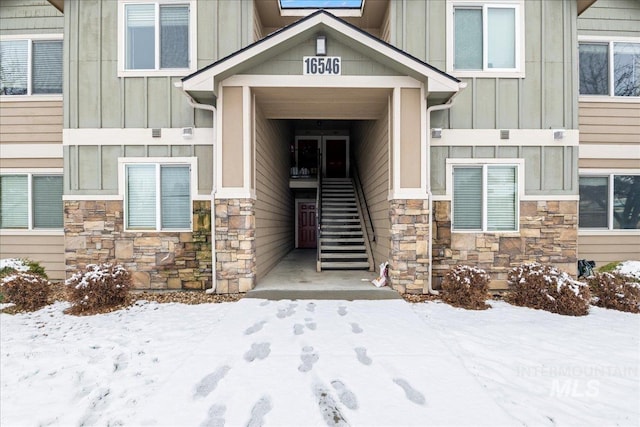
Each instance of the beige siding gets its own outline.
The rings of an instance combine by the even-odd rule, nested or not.
[[[55,280],[63,280],[65,277],[65,271],[64,238],[62,235],[50,236],[41,236],[34,232],[33,234],[11,235],[0,235],[1,244],[0,247],[0,258],[27,258],[31,260],[39,262],[44,268],[50,279]]]
[[[220,142],[222,147],[222,185],[226,187],[242,187],[244,182],[243,175],[243,87],[226,87],[224,90],[222,116],[222,141]]]
[[[62,33],[64,22],[63,14],[56,9],[45,0],[1,0],[0,5],[0,34],[4,35],[15,34],[49,34]]]
[[[257,279],[258,283],[274,266],[281,258],[294,248],[294,205],[292,195],[289,189],[289,159],[288,142],[291,138],[287,129],[285,122],[266,119],[260,108],[256,108],[255,132],[256,144],[256,194],[257,198],[255,206],[256,218],[256,235]]]
[[[580,35],[585,34],[590,35],[640,37],[640,25],[637,24],[640,19],[640,2],[637,0],[598,0],[578,18],[578,31]]]
[[[640,144],[640,104],[636,103],[628,103],[622,102],[616,103],[606,102],[580,102],[579,107],[579,118],[580,144],[601,144],[605,143],[626,144]],[[602,156],[606,156],[605,152]]]
[[[262,39],[263,38],[264,30],[259,14],[255,7],[256,3],[254,2],[253,25],[253,40],[254,42]]]
[[[368,121],[358,122],[355,128],[353,141],[355,156],[367,203],[372,219],[375,232],[375,241],[372,245],[372,249],[375,266],[389,259],[390,237],[390,224],[388,194],[389,188],[389,116],[387,110],[377,121]]]
[[[390,16],[391,10],[390,3],[386,8],[385,14],[383,20],[381,27],[380,33],[380,38],[384,41],[388,43],[390,43],[390,27],[391,23],[390,21],[391,17]]]
[[[630,236],[628,235],[624,236],[613,234],[608,235],[586,236],[582,235],[578,237],[578,259],[594,260],[597,268],[611,262],[615,261],[634,260],[640,260],[640,235]]]
[[[41,143],[62,144],[62,100],[58,101],[6,101],[0,102],[0,143]]]

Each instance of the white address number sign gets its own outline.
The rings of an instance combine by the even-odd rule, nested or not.
[[[341,57],[317,56],[305,56],[303,59],[303,75],[341,75]]]

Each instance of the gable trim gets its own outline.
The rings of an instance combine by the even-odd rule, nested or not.
[[[205,89],[215,92],[217,88],[215,80],[217,76],[270,49],[293,38],[297,35],[320,25],[324,25],[349,37],[362,45],[378,52],[391,58],[398,63],[431,80],[435,80],[434,90],[457,92],[461,87],[460,80],[369,34],[364,31],[324,10],[320,10],[296,22],[273,33],[264,38],[181,79],[184,90]]]

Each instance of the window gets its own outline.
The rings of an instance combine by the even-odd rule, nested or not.
[[[63,77],[62,65],[63,59],[63,42],[59,39],[53,40],[24,38],[26,39],[6,39],[0,40],[0,95],[26,95],[61,94]]]
[[[579,228],[620,229],[640,229],[640,175],[621,175],[611,174],[596,176],[580,176],[579,181],[580,200],[579,205]]]
[[[453,231],[516,231],[518,227],[518,171],[516,166],[510,165],[471,165],[467,166],[453,166]]]
[[[190,229],[192,220],[191,183],[191,170],[189,165],[177,164],[127,164],[125,168],[126,182],[125,186],[126,198],[126,228],[130,230],[183,230]]]
[[[451,26],[452,30],[448,30],[448,71],[454,72],[458,75],[475,75],[479,73],[508,73],[505,75],[519,75],[524,69],[522,62],[524,46],[522,32],[523,23],[521,13],[522,9],[519,2],[504,2],[486,3],[481,1],[474,0],[462,2],[449,2]]]
[[[581,95],[596,95],[630,97],[640,97],[640,42],[615,42],[611,41],[595,42],[579,42],[579,77]]]
[[[132,2],[122,1],[120,41],[121,57],[120,71],[132,75],[158,74],[169,75],[182,75],[191,70],[195,54],[193,32],[192,26],[195,21],[195,6],[190,1],[180,2],[165,0],[156,2]]]
[[[63,204],[62,200],[63,188],[63,175],[15,174],[0,175],[0,229],[63,229]]]

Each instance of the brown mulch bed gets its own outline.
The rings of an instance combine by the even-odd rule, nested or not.
[[[177,303],[193,305],[198,304],[230,302],[235,302],[242,298],[244,294],[208,294],[203,291],[141,291],[135,290],[130,292],[126,302],[117,306],[81,312],[71,307],[65,310],[65,314],[80,315],[88,315],[108,313],[122,309],[126,309],[131,306],[137,301],[142,300],[159,303]],[[64,283],[51,283],[51,292],[48,300],[48,304],[52,304],[57,301],[68,301]],[[15,314],[27,312],[14,306],[10,306],[0,311],[0,312],[10,314]]]

